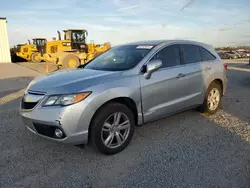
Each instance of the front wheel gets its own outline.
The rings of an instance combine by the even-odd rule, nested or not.
[[[93,147],[102,153],[109,155],[115,154],[125,149],[130,142],[132,138],[134,131],[135,127],[134,116],[131,110],[126,106],[122,104],[118,103],[109,103],[99,110],[95,116],[91,126],[91,140]]]
[[[216,82],[212,82],[214,83],[211,83],[207,90],[205,98],[203,103],[201,107],[200,106],[200,111],[205,113],[212,114],[216,113],[219,108],[220,108],[221,102],[222,92],[222,88],[220,84]]]
[[[75,68],[79,66],[80,66],[80,62],[79,58],[75,55],[71,54],[69,54],[63,59],[62,66],[63,64],[63,68],[67,69],[68,68]]]
[[[34,63],[40,63],[41,61],[41,57],[39,53],[37,52],[36,52],[32,54],[31,57],[31,61]]]

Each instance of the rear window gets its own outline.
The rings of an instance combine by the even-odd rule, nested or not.
[[[207,61],[214,60],[217,58],[213,55],[207,50],[202,47],[200,47],[200,50],[202,61]]]
[[[181,44],[180,46],[180,50],[182,54],[183,59],[183,63],[186,64],[194,63],[199,62],[201,62],[201,55],[200,51],[199,46],[187,44]]]

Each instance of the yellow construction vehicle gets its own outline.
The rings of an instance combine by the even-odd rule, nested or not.
[[[103,45],[98,45],[93,42],[89,44],[86,43],[86,37],[88,33],[86,30],[82,29],[67,29],[69,30],[64,30],[64,40],[61,40],[61,35],[59,31],[58,32],[58,40],[50,41],[52,42],[47,42],[44,48],[45,49],[40,49],[41,56],[41,60],[43,60],[47,62],[54,63],[64,67],[65,68],[71,68],[76,67],[87,62],[92,59],[98,55],[111,48],[111,46],[108,42]]]
[[[46,39],[42,38],[34,38],[32,44],[31,44],[30,40],[28,40],[28,44],[23,44],[17,45],[17,50],[16,55],[19,57],[28,61],[36,62],[40,62],[42,60],[40,59],[39,58],[39,52],[41,48],[45,45],[46,41]]]

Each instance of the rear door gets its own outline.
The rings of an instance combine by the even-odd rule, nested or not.
[[[219,74],[220,74],[222,70],[221,69],[222,67],[219,59],[218,61],[215,56],[206,49],[202,47],[200,47],[200,51],[202,59],[201,67],[202,69],[203,75],[203,79],[205,82],[204,94],[205,96],[206,89],[210,83],[214,80],[215,73],[219,72]]]
[[[192,106],[197,105],[202,103],[204,98],[203,95],[205,80],[204,76],[204,72],[202,64],[202,60],[199,46],[188,44],[180,44],[180,49],[182,60],[182,69],[181,71],[184,76],[182,79],[183,85],[182,89],[186,90],[185,91],[185,96],[183,96],[183,99],[181,105],[186,108],[188,108]]]
[[[200,47],[200,51],[202,60],[201,66],[204,74],[203,75],[204,80],[209,81],[209,78],[214,77],[212,76],[213,74],[213,70],[212,70],[215,65],[219,63],[216,61],[216,57],[212,54],[206,49],[202,47]]]

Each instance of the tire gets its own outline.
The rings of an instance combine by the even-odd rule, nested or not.
[[[79,59],[76,55],[71,54],[67,55],[63,60],[62,63],[63,68],[67,69],[70,68],[75,68],[79,66],[80,66],[80,61]]]
[[[90,140],[94,149],[104,154],[108,155],[112,155],[120,152],[125,149],[130,142],[134,133],[135,125],[134,116],[131,110],[126,106],[122,104],[118,103],[108,103],[108,104],[101,108],[94,117],[91,124],[91,130]],[[107,142],[115,143],[114,144],[114,145],[119,143],[118,142],[116,133],[111,133],[113,131],[106,131],[107,127],[105,127],[105,131],[103,131],[105,122],[110,121],[112,122],[114,114],[119,114],[117,113],[121,114],[121,116],[120,121],[122,125],[122,120],[126,120],[126,117],[130,124],[130,126],[129,130],[120,130],[121,135],[123,135],[122,133],[126,134],[126,138],[124,135],[123,137],[119,136],[118,137],[122,140],[121,138],[125,138],[122,143],[118,146],[116,147],[111,144],[110,145],[110,146],[105,145],[105,140],[106,142],[111,134],[114,134],[113,139]]]
[[[200,106],[200,110],[202,113],[206,113],[210,115],[211,115],[217,112],[221,105],[222,93],[222,89],[221,84],[220,84],[217,82],[212,82],[208,88],[207,90],[203,104]],[[209,104],[209,98],[210,94],[212,91],[216,91],[216,89],[219,93],[219,97],[218,95],[219,99],[218,103],[215,108],[215,106],[212,107],[215,109],[211,109],[211,106]],[[216,98],[215,100],[217,101]]]
[[[34,63],[40,63],[41,61],[40,54],[37,52],[33,53],[31,55],[31,61]]]

